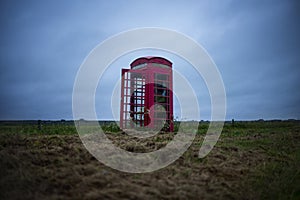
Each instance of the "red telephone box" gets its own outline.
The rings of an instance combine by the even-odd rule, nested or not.
[[[173,131],[174,128],[173,123],[173,86],[172,82],[173,78],[172,74],[172,63],[167,59],[160,57],[142,57],[135,60],[130,64],[131,68],[129,69],[122,69],[121,73],[122,77],[121,84],[121,96],[120,119],[120,129],[136,129],[139,127],[153,129],[162,129],[166,131]]]

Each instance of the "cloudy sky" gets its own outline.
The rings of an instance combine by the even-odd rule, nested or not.
[[[106,39],[122,31],[143,27],[156,27],[165,28],[177,31],[191,37],[204,47],[216,64],[222,76],[227,96],[227,119],[247,120],[264,119],[286,119],[293,118],[300,119],[300,95],[299,91],[300,81],[300,16],[299,12],[300,8],[298,1],[232,1],[228,0],[216,1],[80,1],[73,0],[53,1],[27,1],[2,0],[0,4],[0,25],[1,29],[0,46],[0,119],[72,119],[72,90],[78,69],[91,50]],[[116,61],[106,73],[97,90],[96,99],[96,106],[99,119],[112,119],[110,104],[112,91],[119,78],[119,69],[128,67],[130,62],[138,56],[149,55],[160,55],[166,57],[172,61],[176,69],[190,80],[200,102],[201,118],[205,120],[210,119],[210,99],[201,77],[196,78],[189,64],[173,55],[163,52],[147,50],[126,55]],[[178,104],[174,107],[176,115],[180,115]]]

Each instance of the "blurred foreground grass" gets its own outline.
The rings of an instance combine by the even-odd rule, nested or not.
[[[225,122],[222,134],[216,146],[221,152],[229,153],[223,163],[214,165],[221,167],[231,162],[236,162],[241,164],[236,164],[236,168],[248,166],[252,172],[243,176],[245,178],[242,184],[247,185],[247,191],[252,195],[245,194],[245,198],[249,198],[272,199],[300,199],[300,121],[260,121],[244,122],[238,121],[233,124],[230,122]],[[65,121],[4,121],[0,122],[0,134],[7,136],[1,139],[6,138],[10,135],[48,136],[49,135],[76,135],[77,133],[75,125],[73,121]],[[100,122],[102,129],[109,134],[119,134],[122,132],[115,122]],[[189,153],[188,152],[183,155],[184,159],[197,164],[202,164],[209,163],[209,159],[213,160],[209,155],[203,159],[199,159],[193,155],[193,152]],[[199,138],[203,138],[209,126],[209,122],[200,122],[197,133]],[[97,126],[90,126],[89,122],[81,121],[80,126],[85,126],[89,132],[97,131]],[[239,153],[242,159],[238,161],[230,160],[231,153],[236,157]],[[201,139],[194,141],[194,147],[198,148],[201,144]],[[242,158],[242,155],[250,155],[253,154],[253,158],[246,160]],[[179,122],[175,122],[175,130],[178,130]],[[254,166],[249,163],[241,163],[242,162],[252,162],[256,161]],[[0,141],[0,145],[3,144],[7,145],[4,141]],[[5,149],[5,145],[0,148],[0,150]],[[216,158],[221,155],[215,155]]]

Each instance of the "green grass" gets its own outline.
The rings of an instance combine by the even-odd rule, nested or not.
[[[253,177],[249,177],[246,184],[251,184],[259,199],[300,199],[300,133],[300,126],[299,122],[250,122],[246,123],[241,123],[233,127],[227,124],[224,128],[221,140],[218,144],[221,147],[235,147],[243,151],[258,151],[264,159],[264,161],[255,167],[255,172]]]
[[[73,121],[64,122],[58,121],[41,121],[40,123],[37,121],[16,121],[12,122],[0,122],[0,133],[13,134],[29,134],[55,135],[59,134],[60,135],[68,135],[77,134],[77,130],[75,125]],[[81,122],[77,128],[81,129],[88,133],[93,133],[99,131],[99,125],[94,123],[86,122]],[[122,131],[115,122],[106,122],[108,123],[99,124],[104,132],[108,132],[115,133]]]

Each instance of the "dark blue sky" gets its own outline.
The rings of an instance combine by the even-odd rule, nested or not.
[[[227,119],[276,119],[300,118],[300,95],[299,91],[300,81],[300,39],[300,7],[297,1],[167,1],[111,1],[2,1],[0,5],[0,25],[1,29],[0,46],[0,119],[72,119],[72,90],[77,71],[84,59],[93,48],[107,38],[122,31],[134,28],[145,27],[157,27],[166,28],[178,31],[191,37],[199,43],[207,50],[219,69],[222,76],[227,94]],[[199,90],[195,91],[202,102],[203,119],[209,119],[209,103],[209,96]],[[135,57],[126,56],[119,63],[123,66],[115,67],[105,75],[117,81],[116,72],[119,76],[119,69],[130,63]],[[103,101],[98,108],[100,111],[98,115],[99,119],[112,119],[109,102]],[[111,96],[111,87],[104,87],[105,92],[98,94],[99,99]],[[192,74],[187,73],[192,85],[197,83]],[[172,60],[179,71],[184,63],[176,63]],[[115,84],[108,81],[106,84]]]

